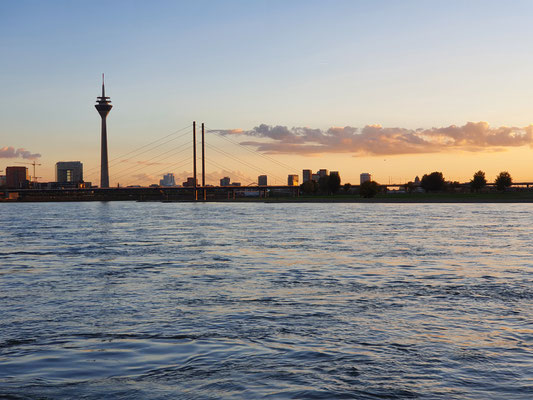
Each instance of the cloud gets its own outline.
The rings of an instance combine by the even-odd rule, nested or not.
[[[28,151],[23,148],[15,149],[16,148],[9,146],[4,147],[0,148],[0,158],[16,158],[31,159],[35,159],[41,157],[41,154],[36,153],[34,154],[29,151]]]
[[[368,125],[362,128],[347,127],[332,127],[326,130],[300,127],[273,126],[262,124],[249,131],[238,132],[239,137],[246,136],[257,139],[239,142],[242,144],[255,147],[262,152],[274,154],[296,154],[314,155],[325,153],[352,153],[358,155],[391,155],[433,153],[457,150],[469,151],[494,150],[498,151],[508,147],[517,147],[527,145],[533,146],[533,125],[525,127],[505,127],[491,128],[487,122],[469,122],[462,126],[453,126],[425,129],[385,128],[380,125]],[[236,131],[217,131],[224,135],[237,135]]]

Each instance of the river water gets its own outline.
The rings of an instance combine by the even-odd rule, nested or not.
[[[112,202],[108,203],[32,203],[0,204],[0,398],[244,399],[269,398],[444,399],[533,399],[533,204],[362,204],[154,203]]]

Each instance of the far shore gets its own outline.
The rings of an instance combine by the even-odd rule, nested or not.
[[[355,195],[303,195],[291,197],[286,196],[262,198],[256,197],[238,197],[234,199],[207,199],[205,202],[230,203],[234,202],[243,203],[358,203],[390,203],[394,204],[403,203],[533,203],[533,191],[525,190],[521,191],[498,192],[476,193],[396,193],[380,194],[371,198],[365,198]],[[59,198],[38,198],[0,199],[0,203],[43,202],[75,202],[98,201],[130,201],[153,202],[194,202],[191,198],[183,197],[178,199],[158,198],[117,198],[110,196],[106,196],[95,199],[72,196],[64,196]],[[199,200],[195,202],[204,202]]]

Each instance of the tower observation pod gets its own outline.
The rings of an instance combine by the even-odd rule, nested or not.
[[[113,106],[111,104],[110,97],[106,97],[105,95],[104,74],[102,74],[102,96],[97,98],[97,103],[95,107],[100,115],[101,117],[101,171],[100,188],[109,188],[108,154],[107,145],[107,139],[106,118]]]

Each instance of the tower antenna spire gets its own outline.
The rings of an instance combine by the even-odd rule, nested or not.
[[[102,73],[102,97],[106,98],[105,97],[105,90],[104,77],[104,73]]]

